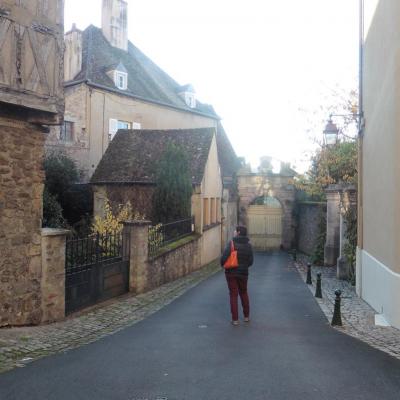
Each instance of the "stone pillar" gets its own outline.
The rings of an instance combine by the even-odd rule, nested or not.
[[[129,291],[138,294],[145,292],[149,288],[148,279],[148,231],[151,221],[140,220],[136,221],[124,221],[124,238],[128,236],[129,244],[130,261],[129,272]]]
[[[42,263],[41,286],[41,299],[42,317],[41,322],[52,322],[62,320],[65,316],[65,261],[66,237],[69,231],[57,229],[45,228],[42,231]]]
[[[337,258],[339,257],[340,229],[340,192],[341,188],[340,185],[330,185],[325,191],[327,199],[327,233],[325,246],[324,251],[324,265],[333,266],[337,264]]]
[[[340,228],[339,257],[337,260],[337,278],[345,280],[350,278],[350,266],[344,252],[345,247],[348,242],[347,238],[346,240],[347,228],[346,221],[344,215],[346,211],[351,207],[356,207],[356,198],[357,194],[356,190],[353,186],[343,187],[340,193],[341,198],[340,211]]]

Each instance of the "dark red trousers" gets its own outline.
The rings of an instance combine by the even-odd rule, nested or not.
[[[249,305],[249,298],[247,290],[247,286],[248,276],[237,276],[229,274],[225,274],[229,290],[230,298],[230,303],[232,318],[233,322],[238,320],[238,294],[241,300],[243,310],[244,318],[249,317],[250,306]]]

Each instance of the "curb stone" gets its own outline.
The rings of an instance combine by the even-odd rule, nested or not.
[[[339,288],[342,292],[342,307],[341,311],[343,326],[333,328],[358,339],[377,349],[382,351],[400,360],[400,330],[393,327],[386,327],[376,326],[374,323],[376,312],[363,300],[356,294],[355,289],[349,282],[340,280],[336,278],[336,267],[322,267],[312,266],[312,276],[313,284],[308,286],[310,291],[315,294],[315,284],[318,272],[322,273],[322,299],[315,298],[321,309],[330,323],[333,315],[334,302],[335,298],[334,291]],[[307,266],[306,268],[307,260],[305,256],[303,261],[303,258],[293,263],[293,267],[297,270],[304,282],[306,282]]]

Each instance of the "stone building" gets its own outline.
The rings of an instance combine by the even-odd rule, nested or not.
[[[292,182],[295,172],[291,173],[275,174],[257,174],[243,171],[239,172],[238,179],[239,205],[239,222],[247,226],[249,237],[255,249],[259,250],[284,249],[289,249],[293,247],[295,238],[295,221],[293,215],[293,210],[295,203],[295,188]]]
[[[201,266],[219,257],[221,249],[221,202],[223,193],[222,180],[218,158],[215,128],[202,128],[198,129],[166,130],[161,131],[149,130],[119,130],[99,164],[91,180],[93,186],[95,215],[102,215],[106,198],[114,206],[130,202],[134,210],[138,212],[146,219],[152,219],[152,198],[155,187],[155,174],[157,163],[169,143],[180,146],[185,152],[188,159],[193,188],[191,203],[191,214],[194,218],[196,232],[201,235],[200,253]]]
[[[47,258],[43,256],[42,249],[49,250],[46,246],[47,233],[41,231],[42,207],[42,198],[44,175],[42,164],[47,126],[61,122],[63,113],[63,41],[63,0],[56,0],[51,2],[40,0],[21,1],[1,0],[0,5],[0,326],[11,325],[24,325],[38,323],[48,318],[54,305],[51,295],[51,285],[47,280]]]
[[[219,119],[212,106],[198,102],[194,88],[190,85],[180,85],[160,68],[133,44],[127,38],[128,14],[127,2],[122,0],[103,0],[101,29],[91,25],[82,32],[75,27],[65,34],[65,96],[66,106],[64,126],[60,129],[53,129],[46,142],[47,151],[61,149],[73,158],[82,172],[81,183],[88,183],[118,129],[144,129],[149,130],[215,128],[218,150],[225,189],[223,205],[224,215],[224,232],[228,232],[236,222],[236,198],[231,188],[237,168],[236,155]]]

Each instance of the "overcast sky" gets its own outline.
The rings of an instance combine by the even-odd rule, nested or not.
[[[151,0],[128,0],[129,39],[180,84],[192,83],[200,101],[212,104],[221,118],[224,126],[238,155],[243,156],[255,166],[262,155],[269,155],[284,161],[290,161],[300,170],[305,167],[304,162],[313,146],[311,136],[320,136],[323,128],[321,112],[312,113],[334,102],[334,91],[346,92],[358,87],[358,0]],[[101,26],[101,0],[65,0],[65,28],[69,29],[73,21],[82,29],[91,24]],[[377,0],[366,0],[367,16],[371,14]]]

